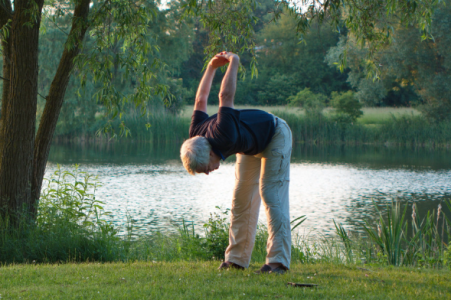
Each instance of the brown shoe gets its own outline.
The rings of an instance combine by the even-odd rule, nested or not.
[[[258,274],[273,274],[271,273],[280,274],[284,274],[286,271],[283,266],[278,267],[274,269],[270,269],[272,268],[268,265],[266,264],[262,266],[261,269],[253,273]]]
[[[219,266],[218,270],[230,269],[231,268],[242,270],[246,269],[245,268],[232,262],[224,262]]]
[[[263,265],[260,269],[260,270],[253,272],[256,274],[269,274],[271,271],[271,267],[268,265],[267,264]]]

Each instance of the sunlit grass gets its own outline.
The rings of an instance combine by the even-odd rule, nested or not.
[[[381,124],[391,120],[393,117],[408,116],[417,116],[421,114],[417,109],[404,107],[403,108],[385,107],[366,107],[362,109],[364,115],[358,119],[358,122],[364,124]],[[299,116],[305,114],[304,109],[285,106],[256,106],[236,105],[236,109],[258,109],[273,113],[281,112],[294,114]],[[183,118],[190,118],[193,110],[193,105],[187,105],[180,116]],[[217,113],[219,105],[209,105],[206,112],[210,115]],[[330,114],[331,110],[330,108],[326,108],[324,112],[326,116]]]
[[[303,109],[284,106],[254,106],[240,105],[236,105],[235,108],[238,109],[257,109],[273,113],[276,112],[282,111],[283,112],[287,112],[294,113],[298,115],[303,115],[304,113]],[[192,114],[193,110],[193,105],[187,105],[183,111],[181,115],[181,117],[188,118],[190,118]],[[220,106],[216,105],[208,105],[207,108],[207,114],[211,115],[217,113]]]
[[[418,110],[411,108],[393,108],[385,107],[381,108],[371,107],[367,107],[362,109],[364,114],[358,120],[359,123],[366,124],[381,124],[391,120],[393,117],[397,118],[401,116],[417,116],[421,114]]]
[[[290,271],[283,275],[259,275],[254,273],[261,264],[252,264],[248,270],[217,271],[219,262],[133,262],[129,263],[109,263],[103,264],[91,263],[52,265],[14,265],[2,267],[2,276],[0,288],[1,299],[218,299],[432,299],[451,299],[451,272],[447,270],[377,267],[351,265],[347,266],[323,263],[309,264],[293,264]],[[313,288],[303,288],[287,286],[287,282],[318,284]]]

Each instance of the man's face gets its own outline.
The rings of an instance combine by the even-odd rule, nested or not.
[[[196,173],[204,173],[207,175],[211,172],[219,168],[220,164],[220,157],[216,155],[213,151],[210,151],[210,157],[209,162],[207,166],[198,166],[197,170],[196,168]]]

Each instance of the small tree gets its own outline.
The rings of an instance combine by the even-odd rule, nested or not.
[[[288,97],[287,101],[289,102],[289,106],[296,107],[303,107],[307,115],[314,115],[318,116],[322,114],[322,110],[326,107],[326,101],[327,97],[322,94],[316,94],[310,91],[310,88],[305,88],[299,92],[294,96]]]
[[[330,106],[335,109],[335,113],[337,117],[341,116],[343,120],[343,116],[351,122],[353,122],[364,113],[361,111],[362,105],[356,98],[354,92],[350,91],[345,92],[340,93],[336,92],[332,92],[330,102]]]

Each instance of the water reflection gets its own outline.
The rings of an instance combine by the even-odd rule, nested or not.
[[[436,209],[441,200],[451,199],[451,159],[448,152],[416,149],[377,147],[299,147],[294,147],[292,159],[290,197],[292,218],[302,215],[308,216],[302,230],[306,231],[315,230],[325,234],[333,232],[333,220],[343,223],[345,227],[357,230],[362,220],[375,218],[377,214],[372,202],[382,205],[394,199],[404,202],[417,202],[419,212]],[[73,145],[54,145],[51,151],[47,172],[54,170],[57,163],[67,166],[78,162],[82,170],[98,175],[104,186],[98,189],[97,196],[107,203],[106,209],[113,212],[113,221],[124,228],[128,216],[133,220],[138,231],[159,230],[174,230],[173,224],[183,219],[194,222],[199,228],[208,218],[210,213],[216,211],[215,206],[230,207],[234,180],[234,165],[233,158],[208,176],[204,175],[191,176],[187,174],[179,160],[179,145],[169,144],[160,145],[125,143],[114,143],[89,146]],[[259,221],[266,222],[262,209]]]

